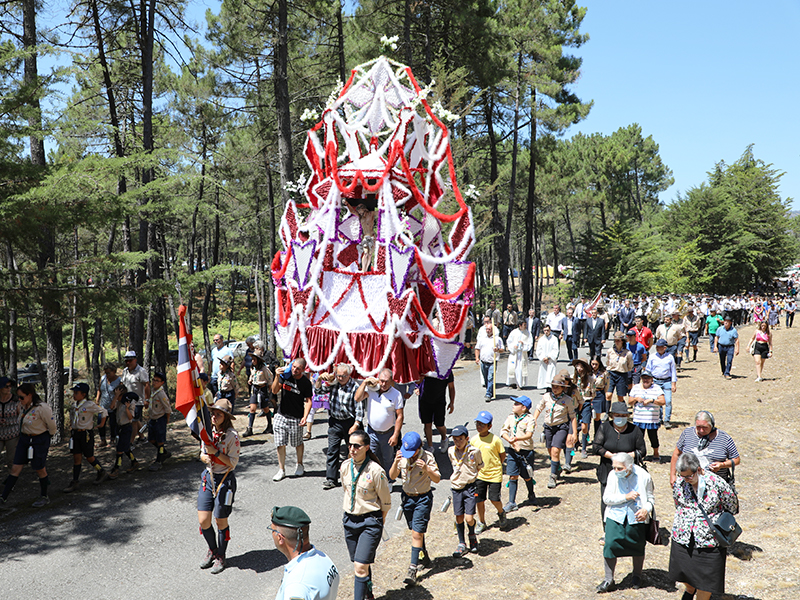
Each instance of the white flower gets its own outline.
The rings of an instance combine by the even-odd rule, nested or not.
[[[466,198],[473,199],[477,199],[481,194],[477,187],[473,184],[469,184],[462,192],[462,196]]]
[[[389,48],[392,50],[397,50],[398,46],[397,43],[400,37],[396,35],[391,37],[386,37],[388,36],[384,35],[380,39],[381,45],[385,48]]]
[[[459,120],[461,117],[457,114],[453,113],[445,108],[443,106],[439,100],[431,106],[432,112],[442,119],[452,122]]]
[[[333,89],[328,98],[326,104],[326,108],[330,109],[338,99],[342,89],[344,88],[344,83],[339,78],[337,81],[337,86]]]
[[[300,118],[301,121],[317,121],[319,118],[319,113],[315,110],[310,109],[306,108]]]

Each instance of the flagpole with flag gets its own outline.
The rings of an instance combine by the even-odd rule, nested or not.
[[[584,310],[587,314],[596,307],[600,300],[603,289],[607,286],[603,285],[589,305],[584,307]]]
[[[179,339],[176,394],[176,409],[184,415],[193,436],[207,445],[216,449],[212,436],[210,415],[203,399],[203,391],[199,377],[199,371],[190,348],[192,341],[192,337],[186,324],[186,305],[180,305],[178,310],[179,316]],[[212,461],[221,462],[217,458],[212,456]]]

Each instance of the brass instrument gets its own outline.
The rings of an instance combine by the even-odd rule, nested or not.
[[[661,320],[660,301],[658,298],[655,298],[647,315],[649,322],[657,322]]]

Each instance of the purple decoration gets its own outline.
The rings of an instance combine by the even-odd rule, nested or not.
[[[410,247],[403,251],[393,243],[388,244],[391,266],[391,281],[395,296],[399,297],[406,288],[410,269],[413,263],[414,253],[414,249]]]
[[[434,337],[431,337],[431,348],[437,367],[437,374],[441,380],[448,377],[451,372],[463,349],[464,345],[459,342],[444,342]],[[452,346],[457,347],[457,351],[453,353],[452,359],[445,356],[440,356],[439,352],[437,352],[437,344],[441,344],[443,346]]]
[[[316,247],[316,240],[310,240],[304,244],[296,241],[291,241],[292,251],[292,256],[295,263],[295,279],[299,285],[300,289],[304,289],[308,283],[310,273],[310,269],[314,260],[314,254]]]

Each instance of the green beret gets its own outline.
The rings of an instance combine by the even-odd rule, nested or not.
[[[291,528],[299,528],[304,527],[310,524],[311,520],[307,514],[302,509],[292,506],[276,507],[272,509],[272,515],[271,519],[274,524]]]

